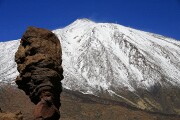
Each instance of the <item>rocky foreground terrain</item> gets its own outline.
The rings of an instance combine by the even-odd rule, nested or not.
[[[70,90],[64,90],[61,96],[61,101],[62,105],[60,110],[61,112],[61,120],[179,120],[180,116],[176,115],[168,115],[160,113],[155,113],[144,111],[140,109],[135,108],[123,103],[100,98],[90,95],[82,95],[82,93],[69,91]],[[3,85],[3,87],[1,87],[0,94],[0,105],[2,110],[7,112],[11,112],[12,113],[7,115],[12,119],[1,119],[1,117],[0,116],[0,120],[21,120],[20,118],[17,119],[13,118],[20,109],[24,119],[23,120],[32,120],[33,116],[32,112],[33,112],[34,105],[24,93],[15,87],[14,87],[10,85]],[[11,114],[14,113],[16,114]]]

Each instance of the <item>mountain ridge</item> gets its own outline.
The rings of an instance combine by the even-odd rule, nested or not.
[[[126,27],[111,23],[96,23],[86,19],[79,19],[63,29],[58,29],[53,31],[61,41],[63,53],[63,66],[65,71],[64,74],[65,78],[63,82],[64,88],[74,91],[78,91],[85,94],[91,94],[103,98],[107,98],[111,100],[121,101],[141,109],[165,113],[180,114],[180,103],[178,102],[180,99],[179,93],[180,85],[180,42],[170,38],[167,38],[163,36]],[[17,74],[16,65],[13,60],[14,55],[19,45],[19,40],[2,43],[0,43],[0,51],[6,55],[5,58],[0,59],[1,64],[0,69],[1,74],[0,78],[1,82],[12,83]]]

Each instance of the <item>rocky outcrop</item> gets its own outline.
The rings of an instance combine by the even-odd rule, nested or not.
[[[62,55],[61,46],[59,40],[55,35],[55,34],[48,30],[33,27],[29,27],[24,34],[20,42],[20,45],[15,55],[15,60],[17,64],[18,68],[17,68],[20,74],[19,75],[16,79],[16,85],[17,83],[19,89],[21,89],[29,96],[31,100],[36,106],[34,112],[35,119],[48,119],[58,120],[60,116],[59,110],[60,104],[60,93],[62,92],[62,88],[61,81],[63,78],[63,70],[61,65],[62,61],[61,57]]]

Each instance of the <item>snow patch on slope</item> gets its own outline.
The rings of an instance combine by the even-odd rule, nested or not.
[[[14,81],[14,80],[18,74],[17,67],[14,60],[15,60],[14,56],[16,51],[17,51],[17,49],[19,45],[19,41],[18,40],[14,40],[12,41],[4,42],[0,42],[0,54],[1,52],[0,57],[0,82],[10,83],[10,84],[12,83],[13,85]]]

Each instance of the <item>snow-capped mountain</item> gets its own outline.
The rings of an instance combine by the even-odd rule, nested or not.
[[[96,23],[87,19],[79,19],[63,29],[58,29],[53,31],[61,41],[63,53],[63,65],[65,78],[63,81],[63,87],[70,90],[77,91],[87,94],[91,94],[100,97],[127,103],[138,108],[166,113],[173,113],[180,114],[180,43],[179,41],[159,35],[141,31],[115,24],[109,23]],[[15,40],[13,41],[0,43],[0,82],[13,84],[15,79],[18,74],[14,60],[14,55],[19,45],[19,40]]]

